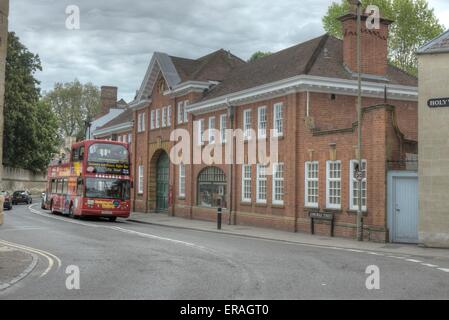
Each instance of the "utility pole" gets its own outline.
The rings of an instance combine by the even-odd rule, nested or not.
[[[232,218],[233,212],[233,205],[234,199],[232,195],[233,194],[232,190],[233,186],[233,168],[235,164],[235,143],[233,134],[228,136],[226,132],[225,134],[226,140],[226,144],[230,144],[231,152],[231,163],[228,164],[229,178],[229,185],[228,189],[229,197],[228,210],[229,214],[228,223],[231,226],[234,222]],[[231,130],[234,130],[235,107],[228,102],[227,108],[230,127]],[[227,145],[224,149],[228,150]]]
[[[357,166],[358,170],[356,173],[356,178],[358,182],[358,199],[357,222],[357,241],[363,241],[363,222],[362,199],[363,166],[362,147],[362,81],[361,58],[361,17],[362,3],[358,0],[350,0],[350,3],[356,7],[357,21],[357,62],[358,84],[357,111],[358,118],[357,122],[358,126],[358,142],[357,146],[358,152],[358,164]]]

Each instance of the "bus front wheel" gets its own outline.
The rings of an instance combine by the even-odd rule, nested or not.
[[[109,217],[109,221],[111,222],[115,222],[117,219],[117,217]]]

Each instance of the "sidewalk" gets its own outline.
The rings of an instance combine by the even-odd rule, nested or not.
[[[0,245],[0,292],[10,287],[24,278],[33,270],[37,263],[38,258],[34,255],[26,252],[17,250],[6,246]]]
[[[309,234],[301,233],[297,233],[246,226],[231,226],[224,223],[221,231],[217,230],[216,223],[168,216],[165,214],[132,213],[128,220],[131,221],[145,224],[194,230],[208,232],[262,239],[317,246],[328,247],[337,247],[342,248],[405,255],[427,257],[449,259],[449,249],[443,249],[424,248],[417,245],[380,243],[366,242],[359,242],[354,240],[342,238],[334,238],[323,236],[316,236]]]

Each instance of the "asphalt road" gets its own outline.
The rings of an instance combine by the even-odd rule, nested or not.
[[[16,245],[25,246],[39,256],[38,265],[30,275],[9,289],[0,292],[0,299],[224,299],[438,299],[449,299],[449,273],[407,260],[343,250],[323,248],[196,231],[146,225],[120,220],[115,223],[98,220],[73,220],[65,217],[52,215],[40,209],[37,203],[30,208],[25,205],[15,206],[13,210],[5,212],[5,223],[0,229],[0,240]],[[380,271],[380,290],[368,290],[365,285],[367,278],[366,267],[376,265]],[[80,290],[67,290],[66,283],[68,266],[77,266],[80,271]],[[425,258],[426,263],[449,267],[449,261],[438,259]]]

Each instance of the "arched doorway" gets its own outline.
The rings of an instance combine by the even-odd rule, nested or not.
[[[161,152],[161,153],[157,162],[156,169],[156,212],[163,212],[168,210],[169,186],[169,158],[166,152]]]

